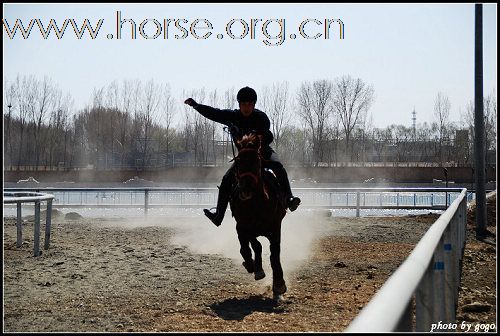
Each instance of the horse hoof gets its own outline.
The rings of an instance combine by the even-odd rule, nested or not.
[[[273,300],[274,300],[276,304],[281,304],[279,303],[283,302],[283,295],[279,294],[273,293]]]
[[[255,280],[259,280],[264,278],[266,276],[264,271],[263,270],[261,271],[256,271],[255,274]]]
[[[252,265],[250,265],[245,262],[242,263],[242,264],[247,271],[249,273],[253,273],[254,271],[253,263]]]
[[[287,288],[285,282],[282,283],[277,285],[273,285],[273,292],[274,296],[284,294],[287,290]]]

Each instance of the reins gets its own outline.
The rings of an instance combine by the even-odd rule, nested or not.
[[[243,148],[238,150],[238,154],[236,156],[235,154],[234,145],[235,139],[232,133],[229,129],[229,127],[224,127],[224,131],[230,134],[231,137],[233,141],[231,141],[233,156],[233,157],[229,162],[235,161],[238,166],[238,159],[242,153],[251,152],[256,152],[258,159],[263,163],[264,159],[259,149],[255,148]],[[255,173],[251,172],[244,172],[240,174],[239,173],[239,167],[235,172],[237,178],[241,178],[247,176],[251,177],[257,185],[261,184],[262,182],[262,175],[260,179]],[[268,198],[266,191],[265,193]]]

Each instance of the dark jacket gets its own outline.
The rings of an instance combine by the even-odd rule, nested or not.
[[[203,104],[199,104],[193,107],[205,117],[216,122],[229,126],[232,124],[238,128],[243,135],[251,131],[256,131],[263,135],[262,152],[263,156],[268,159],[274,151],[269,145],[273,141],[274,137],[270,129],[270,123],[269,119],[265,113],[255,108],[250,116],[246,117],[241,114],[240,110],[218,109]]]

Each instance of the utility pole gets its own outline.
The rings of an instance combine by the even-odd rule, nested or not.
[[[475,4],[475,111],[474,115],[475,135],[475,162],[476,202],[476,238],[481,239],[486,238],[487,234],[486,223],[486,205],[485,182],[485,156],[484,137],[485,133],[484,122],[483,99],[483,64],[482,41],[482,4]]]

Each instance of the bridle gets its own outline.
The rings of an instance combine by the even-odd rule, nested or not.
[[[256,174],[252,172],[244,172],[240,174],[239,173],[239,168],[238,166],[236,176],[239,180],[240,179],[246,176],[250,176],[254,181],[256,185],[260,185],[259,184],[261,180],[260,177]],[[241,148],[243,149],[239,150],[238,155],[233,158],[234,162],[235,160],[238,165],[238,160],[241,154],[247,152],[256,152],[257,154],[257,158],[262,161],[262,156],[259,150],[255,148]]]
[[[236,167],[234,172],[236,180],[239,180],[246,176],[250,177],[255,183],[256,186],[262,185],[262,179],[261,172],[256,173],[248,171],[240,174],[239,169],[239,163],[240,155],[247,152],[256,152],[257,158],[260,162],[260,166],[262,166],[263,157],[260,150],[260,143],[258,148],[251,148],[245,147],[240,149],[240,146],[236,145],[238,149],[238,153],[239,154],[235,155],[234,144],[236,142],[234,133],[231,131],[231,127],[236,128],[234,124],[230,124],[226,127],[224,127],[224,131],[228,133],[233,139],[231,143],[232,150],[233,154],[233,158],[229,162],[235,161]],[[260,137],[258,141],[261,141]]]

